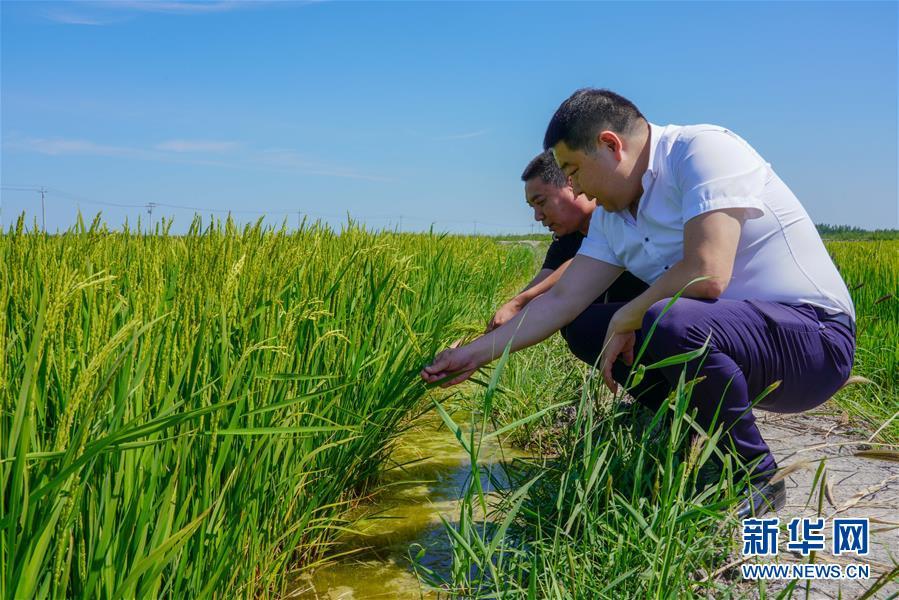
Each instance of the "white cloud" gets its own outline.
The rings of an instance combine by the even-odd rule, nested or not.
[[[162,142],[156,145],[155,149],[163,151],[174,152],[203,153],[201,152],[216,153],[228,152],[236,149],[240,146],[237,142],[227,141],[197,140],[190,140],[176,139]]]
[[[73,0],[66,3],[63,9],[56,8],[41,10],[43,18],[62,24],[100,26],[128,20],[142,13],[185,15],[221,13],[244,9],[277,6],[293,6],[297,4],[308,4],[313,2],[275,2],[268,0],[118,0],[87,0],[77,1]]]
[[[84,14],[77,14],[66,11],[52,10],[48,10],[44,12],[44,17],[52,21],[63,24],[78,25],[99,26],[111,23],[112,21]]]
[[[78,139],[52,138],[27,138],[20,140],[14,140],[7,145],[12,148],[50,155],[77,154],[88,154],[110,156],[137,156],[141,154],[140,150],[132,148],[99,144],[88,140]]]
[[[37,153],[51,156],[72,155],[88,155],[125,158],[182,164],[220,167],[232,169],[238,168],[275,171],[320,176],[345,178],[381,182],[396,181],[392,178],[361,172],[349,167],[320,162],[291,149],[280,148],[260,150],[247,149],[237,142],[198,140],[170,140],[148,148],[108,145],[82,139],[52,138],[14,138],[4,140],[3,144],[6,149]],[[204,155],[219,154],[231,151],[230,160],[203,157]]]
[[[225,12],[245,7],[259,2],[225,1],[193,1],[189,0],[177,1],[133,0],[120,0],[114,3],[110,3],[110,8],[122,10],[134,10],[144,12],[169,13],[181,14]]]

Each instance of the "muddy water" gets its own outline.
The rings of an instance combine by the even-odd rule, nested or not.
[[[353,551],[353,553],[303,576],[291,597],[308,599],[435,598],[434,594],[422,589],[412,569],[410,557],[422,546],[427,551],[420,564],[440,573],[446,573],[451,565],[451,553],[440,515],[452,523],[458,519],[458,501],[470,484],[470,459],[458,442],[437,416],[431,413],[400,437],[391,456],[392,463],[405,466],[392,468],[384,475],[383,486],[371,503],[359,507],[352,518],[363,517],[355,526],[362,535],[345,535],[336,552]],[[504,462],[524,454],[498,447],[492,439],[481,447],[478,463],[483,467],[482,481],[485,491],[491,490],[489,471],[499,486],[505,485]],[[469,415],[460,412],[453,415],[454,420],[468,430]]]

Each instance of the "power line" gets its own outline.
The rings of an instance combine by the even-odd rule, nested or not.
[[[39,188],[35,187],[28,187],[6,186],[2,186],[2,190],[21,191],[29,191],[40,192]]]
[[[50,187],[32,188],[13,186],[0,186],[0,189],[12,191],[28,191],[38,193],[43,192],[84,203],[88,204],[124,208],[144,208],[146,204],[128,204],[107,202],[88,199],[83,197]]]

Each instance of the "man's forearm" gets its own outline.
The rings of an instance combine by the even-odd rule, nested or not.
[[[530,285],[517,295],[514,299],[522,308],[535,298],[551,289],[561,277],[570,264],[572,259],[570,259],[562,264],[546,277]]]
[[[501,356],[511,339],[513,352],[535,344],[547,338],[576,317],[583,308],[575,301],[553,294],[544,294],[530,302],[525,310],[521,311],[512,319],[500,327],[470,343],[471,348],[477,355],[479,363],[483,365]]]
[[[614,329],[619,332],[634,331],[640,329],[643,317],[652,305],[660,300],[672,297],[695,279],[710,275],[709,273],[703,273],[701,268],[692,265],[684,261],[679,261],[668,270],[647,289],[620,309],[613,320]],[[683,296],[695,298],[717,298],[727,285],[717,281],[705,280],[689,285],[684,291]]]

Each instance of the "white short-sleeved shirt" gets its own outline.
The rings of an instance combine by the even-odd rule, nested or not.
[[[627,210],[612,213],[598,207],[593,213],[588,233],[578,253],[624,268],[650,285],[675,263],[683,259],[685,222],[701,214],[724,208],[747,208],[746,216],[736,254],[731,282],[720,297],[732,299],[755,299],[788,303],[805,303],[821,307],[832,313],[843,312],[855,318],[854,308],[848,289],[830,257],[812,221],[796,197],[758,153],[743,139],[726,129],[714,125],[662,126],[650,124],[649,166],[642,178],[644,192],[639,201],[636,218]]]

